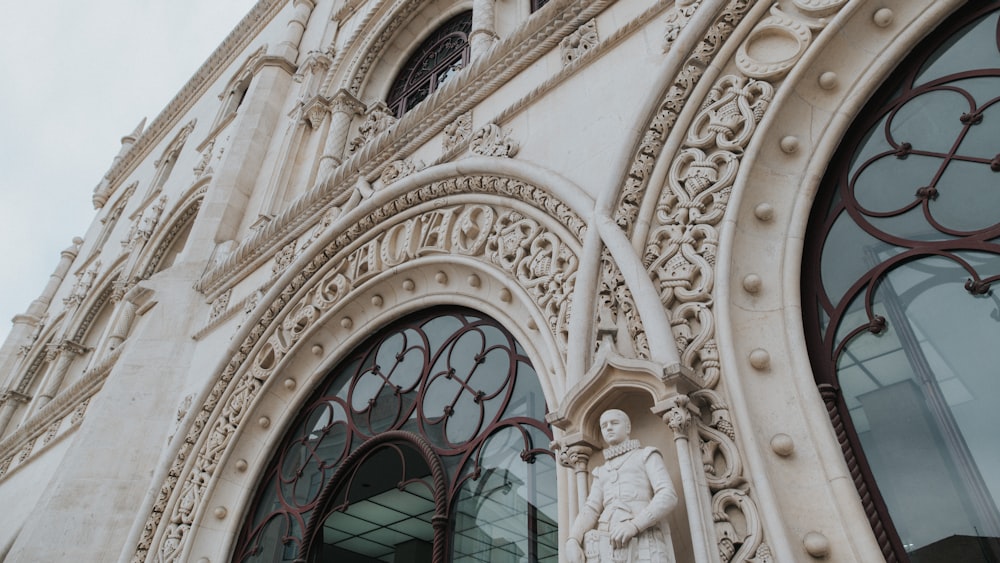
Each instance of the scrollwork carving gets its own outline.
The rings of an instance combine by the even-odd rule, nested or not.
[[[516,155],[519,149],[519,144],[511,138],[509,132],[505,131],[497,124],[489,123],[476,131],[471,140],[470,145],[470,150],[475,154],[482,156],[507,157],[512,157]]]
[[[349,153],[353,153],[369,143],[377,136],[388,129],[396,123],[397,119],[384,103],[380,102],[372,106],[369,110],[364,120],[358,129],[360,135],[352,140],[349,146]]]
[[[445,152],[450,151],[469,140],[472,135],[472,114],[471,111],[459,116],[456,120],[445,127],[444,131],[443,148]]]
[[[285,245],[274,257],[274,262],[272,266],[272,274],[277,275],[284,271],[289,266],[296,256],[296,241],[293,240]]]
[[[420,160],[414,162],[412,159],[404,159],[390,162],[384,167],[379,179],[381,180],[383,186],[387,186],[398,180],[424,168],[426,165]]]
[[[563,65],[567,65],[578,59],[599,43],[598,33],[595,19],[592,19],[583,24],[572,33],[563,39],[560,43],[561,58]]]
[[[560,201],[536,187],[508,178],[489,176],[475,176],[443,180],[404,194],[344,228],[343,232],[307,262],[274,301],[269,304],[219,378],[195,418],[174,461],[140,537],[133,560],[138,563],[151,553],[156,561],[176,561],[183,551],[199,506],[218,464],[266,380],[309,331],[345,299],[351,289],[381,272],[415,258],[437,254],[461,255],[504,270],[531,297],[564,349],[578,260],[576,253],[585,230],[585,223]],[[430,207],[403,220],[396,219],[404,210],[453,193],[483,193],[511,197],[523,209],[526,204],[550,215],[568,230],[557,233],[520,211],[490,204],[464,203],[443,207]],[[297,291],[322,269],[323,277],[301,296]],[[203,432],[209,433],[196,452],[195,446]],[[186,469],[186,460],[196,455],[193,467]],[[252,350],[256,350],[252,363],[246,364]]]
[[[681,32],[700,5],[700,0],[682,0],[677,2],[669,12],[665,24],[663,53],[669,52]]]

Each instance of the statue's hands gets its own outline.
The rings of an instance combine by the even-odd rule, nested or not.
[[[627,545],[631,539],[638,535],[639,531],[637,526],[630,521],[625,521],[616,525],[611,531],[610,538],[612,546],[616,548],[621,548]]]
[[[578,540],[571,538],[566,541],[565,549],[566,561],[569,563],[584,563],[585,559],[584,553],[580,543]]]

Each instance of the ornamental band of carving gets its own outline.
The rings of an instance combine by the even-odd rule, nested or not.
[[[349,226],[339,237],[316,254],[274,302],[270,304],[225,369],[195,419],[168,474],[141,535],[133,561],[175,561],[182,554],[191,529],[222,454],[262,388],[263,382],[295,347],[302,334],[333,311],[354,286],[388,268],[422,256],[437,254],[467,255],[500,270],[532,296],[564,352],[578,252],[585,228],[583,221],[559,201],[539,188],[508,178],[477,176],[440,181],[402,195]],[[488,193],[527,203],[569,230],[560,235],[526,214],[526,205],[521,210],[471,202],[426,211],[406,220],[392,222],[401,212],[446,195]],[[247,369],[243,369],[250,352],[270,330],[264,345]],[[303,295],[299,291],[322,269],[324,277]],[[351,244],[362,243],[343,255]],[[203,445],[194,450],[205,432]]]

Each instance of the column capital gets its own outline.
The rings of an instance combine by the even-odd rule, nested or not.
[[[344,113],[350,115],[360,115],[364,113],[366,109],[365,105],[361,102],[353,95],[345,89],[340,89],[330,98],[329,103],[330,110],[335,113]]]
[[[560,464],[577,472],[586,472],[590,457],[593,452],[599,448],[593,444],[594,440],[584,436],[582,433],[574,433],[552,442],[550,447],[557,452]]]
[[[655,414],[659,415],[663,420],[673,431],[675,440],[686,439],[692,424],[693,416],[700,416],[700,411],[691,401],[689,396],[683,394],[679,394],[656,404],[651,410]]]

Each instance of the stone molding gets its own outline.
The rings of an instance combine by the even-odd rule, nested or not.
[[[196,288],[212,297],[225,289],[225,285],[246,270],[260,265],[263,256],[283,240],[298,236],[318,214],[324,211],[348,189],[360,180],[376,174],[387,162],[407,155],[441,132],[452,122],[557,45],[560,40],[610,5],[610,0],[589,1],[581,0],[554,0],[545,8],[561,9],[550,21],[532,17],[514,34],[498,43],[486,56],[475,61],[412,111],[403,116],[389,131],[377,136],[347,158],[345,162],[334,170],[331,180],[300,197],[263,229],[250,235],[227,257],[203,276]],[[337,73],[338,62],[336,58],[330,72]],[[347,57],[346,50],[340,50],[336,57]],[[329,91],[329,84],[320,93]]]
[[[419,185],[417,189],[394,186],[393,193],[354,211],[333,224],[344,228],[322,247],[310,246],[311,254],[299,258],[258,308],[257,322],[238,333],[246,336],[197,414],[154,505],[132,560],[141,562],[150,556],[159,561],[173,561],[185,556],[191,529],[204,510],[200,503],[217,477],[216,471],[269,376],[296,350],[304,335],[330,318],[343,304],[351,302],[350,293],[383,271],[395,271],[407,263],[445,255],[463,256],[482,264],[532,299],[563,355],[575,277],[574,272],[586,227],[581,217],[551,194],[521,180],[495,175],[455,176]],[[400,182],[419,180],[417,174]]]
[[[777,422],[781,428],[759,428],[763,432],[787,432],[795,444],[809,444],[785,458],[769,447],[757,452],[748,447],[745,455],[759,495],[777,497],[760,510],[760,520],[773,523],[794,502],[786,488],[806,486],[800,463],[812,463],[812,484],[828,485],[821,493],[834,509],[806,520],[786,523],[790,545],[805,555],[804,538],[818,528],[831,537],[831,559],[848,556],[844,542],[850,542],[855,558],[866,561],[891,557],[884,531],[871,508],[871,497],[857,494],[858,464],[845,459],[821,396],[826,390],[817,389],[805,345],[800,298],[801,243],[818,185],[841,139],[873,91],[914,45],[963,2],[888,2],[879,9],[863,2],[795,2],[794,6],[826,4],[829,10],[812,16],[823,16],[825,27],[808,26],[817,33],[775,90],[774,98],[741,159],[741,170],[733,186],[725,222],[721,224],[717,281],[717,314],[730,322],[719,330],[720,360],[729,373],[727,391],[738,408],[733,413],[742,426],[760,412],[749,397],[766,394],[778,403],[796,397]],[[754,351],[768,355],[770,362],[763,369],[753,358]],[[759,275],[760,285],[748,286],[745,281],[750,274]],[[762,250],[762,237],[781,243]],[[747,326],[768,326],[767,331],[748,331]]]

